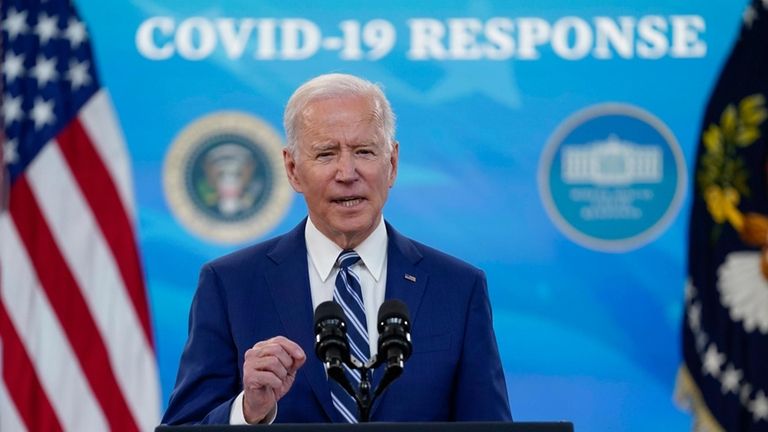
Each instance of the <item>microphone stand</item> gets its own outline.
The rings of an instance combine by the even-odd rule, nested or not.
[[[382,380],[373,393],[371,392],[372,386],[371,378],[373,370],[381,364],[383,360],[378,358],[378,355],[374,355],[365,365],[355,358],[350,356],[348,366],[360,373],[361,379],[360,385],[355,393],[351,385],[344,375],[340,377],[333,375],[328,375],[333,379],[339,383],[355,400],[359,411],[359,422],[364,423],[370,421],[370,413],[373,403],[386,387],[394,381],[394,377]]]
[[[370,369],[364,366],[360,369],[358,369],[361,374],[361,380],[360,387],[355,398],[357,403],[360,415],[360,422],[370,422],[370,412],[374,399],[371,395]]]
[[[321,303],[315,312],[316,353],[323,363],[328,376],[339,384],[356,402],[358,409],[360,422],[369,422],[371,408],[376,398],[396,379],[402,374],[405,360],[409,358],[412,348],[409,331],[410,327],[407,306],[399,300],[387,300],[379,309],[379,352],[364,363],[350,355],[346,342],[344,314],[340,306],[332,301]],[[372,395],[371,371],[383,363],[386,364],[383,376]],[[359,388],[355,391],[344,371],[343,364],[358,372],[361,378]]]

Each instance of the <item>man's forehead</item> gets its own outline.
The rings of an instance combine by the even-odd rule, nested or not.
[[[374,113],[363,111],[357,111],[352,115],[342,114],[338,112],[330,111],[322,112],[310,112],[303,116],[301,121],[302,127],[309,129],[316,129],[320,130],[327,129],[335,130],[340,126],[368,127],[370,125],[376,126],[376,117]]]
[[[376,112],[372,109],[351,110],[346,108],[335,110],[328,106],[322,107],[310,107],[303,112],[299,126],[301,134],[305,135],[317,135],[316,139],[322,139],[323,136],[334,137],[345,131],[340,128],[352,130],[359,128],[358,133],[364,133],[377,136],[384,135],[383,127],[378,119]]]
[[[346,96],[342,97],[330,97],[312,100],[302,109],[300,117],[301,123],[307,125],[314,123],[327,123],[335,121],[342,121],[353,123],[368,123],[376,121],[378,117],[376,106],[371,99],[363,96]],[[354,116],[340,116],[339,113],[349,114],[354,112]],[[353,105],[357,105],[357,109],[351,109]]]

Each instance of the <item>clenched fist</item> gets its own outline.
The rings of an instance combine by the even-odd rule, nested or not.
[[[267,340],[256,343],[251,349],[247,350],[244,357],[243,378],[244,397],[243,402],[243,411],[246,422],[253,424],[263,420],[267,414],[275,408],[276,404],[290,389],[294,381],[297,370],[305,363],[306,355],[299,345],[281,335]]]

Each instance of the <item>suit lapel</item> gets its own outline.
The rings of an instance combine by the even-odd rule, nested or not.
[[[286,337],[299,344],[309,359],[299,372],[305,376],[329,419],[335,422],[343,421],[332,404],[328,380],[322,363],[315,358],[314,350],[313,309],[308,274],[307,252],[304,234],[306,220],[285,235],[267,255],[276,264],[266,276],[268,286],[276,309],[286,332]]]
[[[419,310],[429,274],[417,266],[423,257],[411,240],[401,235],[388,224],[386,224],[388,235],[387,278],[385,299],[398,299],[407,304],[412,323],[418,319]],[[371,415],[373,416],[386,398],[389,392],[385,391],[377,400],[372,407]],[[383,366],[377,368],[374,373],[373,382],[374,390],[382,378],[384,370]]]

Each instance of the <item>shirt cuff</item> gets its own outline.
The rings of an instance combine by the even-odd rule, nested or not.
[[[232,425],[249,425],[244,416],[243,407],[244,392],[241,391],[232,404],[230,411],[229,424]],[[272,424],[276,418],[277,410],[277,403],[275,406],[258,424]]]

